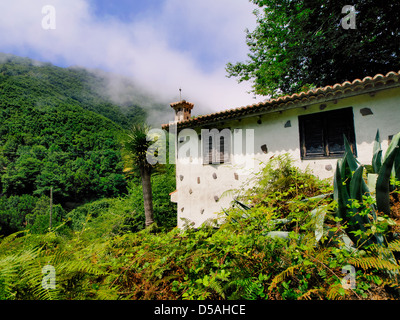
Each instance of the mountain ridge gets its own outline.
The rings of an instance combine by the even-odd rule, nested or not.
[[[157,101],[151,95],[141,91],[130,79],[100,70],[90,70],[77,66],[65,68],[42,62],[9,54],[0,53],[0,101],[6,100],[14,106],[30,106],[44,109],[66,104],[79,106],[86,110],[92,111],[108,118],[125,128],[129,128],[132,124],[144,122],[148,120],[156,125],[153,114],[162,112],[165,103]]]
[[[0,234],[8,234],[25,229],[26,224],[31,226],[40,225],[48,212],[51,192],[53,204],[53,225],[61,224],[67,217],[68,211],[86,203],[101,199],[124,197],[128,192],[128,182],[123,171],[123,162],[121,152],[121,139],[132,124],[144,122],[149,110],[130,101],[128,95],[122,103],[116,105],[108,95],[107,78],[80,68],[63,68],[37,62],[33,60],[0,53]]]

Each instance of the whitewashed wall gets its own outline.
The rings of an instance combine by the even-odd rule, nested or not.
[[[333,176],[336,165],[337,159],[311,160],[300,160],[300,142],[298,120],[298,116],[350,107],[353,107],[355,134],[358,160],[363,164],[371,164],[373,143],[377,130],[379,128],[382,141],[382,147],[385,153],[388,145],[388,136],[395,134],[400,131],[400,88],[378,91],[374,96],[367,94],[336,100],[336,102],[325,102],[326,108],[321,112],[319,103],[314,105],[283,111],[263,115],[259,124],[260,117],[245,118],[224,123],[224,127],[234,129],[242,129],[244,136],[247,129],[254,130],[254,145],[246,148],[255,150],[244,155],[234,155],[230,164],[212,165],[203,165],[200,157],[187,158],[183,157],[177,160],[176,168],[177,176],[177,191],[173,196],[178,205],[178,227],[182,227],[184,223],[180,218],[186,218],[198,226],[208,219],[217,217],[216,213],[221,212],[223,208],[229,207],[233,196],[229,194],[222,196],[225,191],[241,187],[251,176],[251,172],[257,172],[260,161],[265,162],[274,155],[289,153],[295,161],[295,165],[302,169],[309,167],[313,173],[321,178],[329,178]],[[359,111],[364,108],[369,108],[374,114],[363,116]],[[263,153],[260,147],[266,143],[268,149],[268,154]],[[290,121],[291,126],[285,128],[286,121]],[[183,143],[188,147],[191,141]]]

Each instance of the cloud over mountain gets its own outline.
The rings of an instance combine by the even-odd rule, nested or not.
[[[183,97],[195,103],[197,109],[195,113],[204,113],[249,104],[256,101],[247,93],[250,89],[248,84],[237,84],[235,79],[226,79],[225,64],[230,61],[234,62],[246,59],[245,28],[255,26],[255,18],[252,13],[254,6],[246,1],[240,0],[168,0],[160,1],[156,10],[153,6],[145,10],[142,5],[140,11],[136,11],[134,1],[131,7],[127,7],[127,2],[122,1],[119,11],[133,10],[129,19],[122,19],[115,13],[97,13],[95,0],[15,0],[0,2],[0,11],[2,15],[0,22],[0,47],[1,51],[22,55],[64,66],[77,65],[89,68],[96,68],[127,76],[144,90],[164,101],[172,101],[179,98],[179,88],[183,87]],[[44,30],[41,22],[45,17],[41,9],[46,5],[52,5],[56,11],[56,30]],[[124,89],[117,88],[119,93]]]

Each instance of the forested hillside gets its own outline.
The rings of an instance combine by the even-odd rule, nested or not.
[[[143,122],[146,117],[146,113],[144,109],[139,106],[132,103],[127,103],[123,106],[114,104],[106,95],[107,89],[107,79],[87,70],[80,68],[62,68],[47,64],[40,63],[29,59],[0,53],[0,89],[1,99],[1,106],[34,107],[41,111],[48,111],[55,107],[66,106],[77,106],[104,116],[125,128],[129,126],[132,122]]]
[[[85,203],[104,198],[112,198],[127,195],[128,185],[123,173],[120,138],[124,131],[133,124],[145,121],[147,111],[137,105],[126,103],[122,105],[115,104],[103,94],[106,90],[106,79],[82,69],[56,67],[49,64],[39,64],[31,60],[2,54],[0,58],[0,225],[0,234],[6,235],[39,223],[49,211],[50,188],[53,196],[53,218],[56,225],[64,220],[69,211]]]

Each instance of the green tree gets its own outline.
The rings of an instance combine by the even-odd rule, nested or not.
[[[276,96],[282,93],[288,94],[298,92],[314,86],[324,86],[382,73],[399,70],[400,48],[400,16],[393,13],[400,12],[400,2],[393,0],[384,2],[376,0],[363,0],[355,2],[356,18],[355,29],[344,29],[340,20],[346,17],[347,13],[342,13],[343,1],[329,0],[250,0],[260,8],[254,12],[257,18],[257,25],[254,31],[247,31],[247,44],[250,50],[247,61],[227,64],[228,77],[237,77],[239,82],[252,80],[255,94]]]
[[[34,209],[36,205],[37,199],[36,197],[26,194],[20,196],[14,195],[8,198],[4,196],[0,198],[0,226],[1,234],[6,235],[22,230],[26,224],[26,216],[30,214]]]
[[[38,234],[42,234],[47,233],[50,229],[50,198],[46,196],[42,196],[41,198],[37,199],[36,205],[31,212],[25,216],[27,228],[33,233]],[[65,212],[61,205],[57,204],[52,206],[52,214],[51,218],[52,222],[52,229],[56,229],[62,222],[62,221],[65,216]]]
[[[151,179],[151,175],[153,167],[147,160],[148,149],[152,143],[147,139],[147,135],[149,132],[149,127],[146,125],[137,125],[133,126],[124,142],[124,147],[126,154],[126,162],[129,167],[125,171],[134,170],[138,170],[140,174],[142,185],[145,216],[145,225],[147,227],[154,223],[154,216],[152,192]]]
[[[7,168],[5,173],[2,177],[3,189],[4,192],[10,195],[13,194],[20,194],[32,193],[34,189],[34,183],[37,176],[40,172],[42,161],[37,158],[36,155],[29,151],[26,151],[26,148],[20,148],[20,156],[16,162],[10,164]]]

